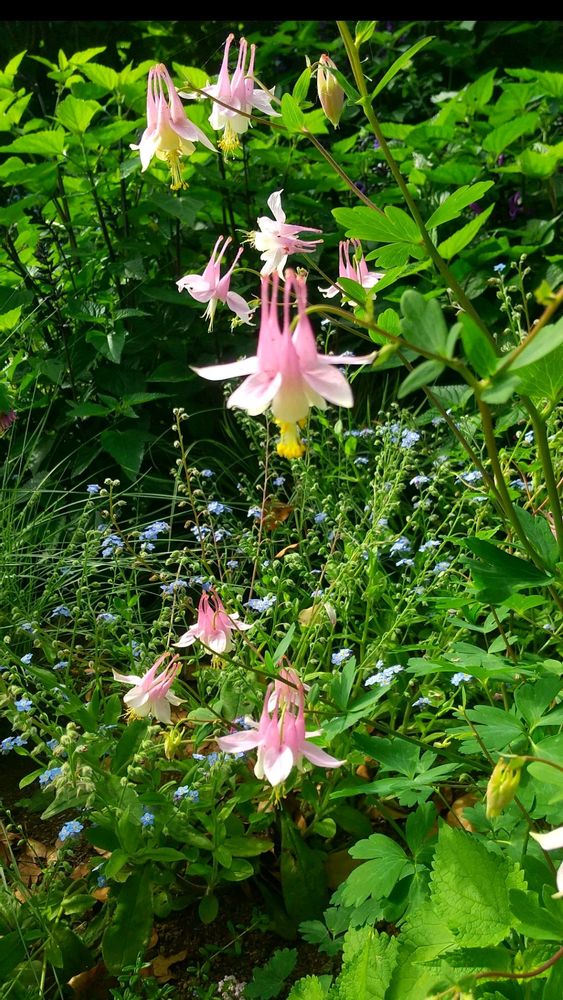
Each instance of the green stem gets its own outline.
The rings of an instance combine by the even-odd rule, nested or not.
[[[487,404],[477,396],[477,400],[487,449],[494,475],[497,490],[500,495],[505,516],[510,523],[516,536],[520,541],[536,565],[543,569],[544,568],[535,551],[524,532],[517,517],[514,507],[511,500],[501,466],[494,434],[491,412]]]
[[[388,164],[392,174],[406,202],[420,233],[423,245],[448,287],[453,291],[459,304],[481,329],[496,352],[497,348],[493,338],[469,299],[432,242],[416,204],[411,195],[405,180],[387,144],[372,106],[357,49],[352,39],[346,21],[336,21],[344,43],[357,86],[362,98],[360,102]]]
[[[313,144],[329,164],[334,171],[343,179],[352,192],[370,208],[380,214],[384,215],[381,209],[366,195],[359,189],[346,172],[308,129],[304,128],[302,132]]]
[[[558,488],[549,447],[546,425],[532,401],[526,398],[522,399],[528,411],[533,427],[536,442],[543,471],[560,554],[563,559],[563,517]]]

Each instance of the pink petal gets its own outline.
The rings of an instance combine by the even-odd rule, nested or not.
[[[306,371],[302,374],[307,383],[326,400],[334,404],[350,408],[353,404],[353,396],[351,388],[344,375],[336,369],[322,365]]]
[[[252,731],[243,731],[218,738],[217,742],[221,750],[228,753],[236,753],[249,750],[255,748],[259,743],[259,736],[256,730]]]
[[[233,292],[228,292],[226,299],[227,306],[246,323],[249,323],[253,312],[249,305],[243,297],[237,293]]]
[[[178,648],[186,648],[190,646],[195,643],[198,637],[197,630],[197,625],[189,628],[188,631],[181,636],[177,642],[172,645]]]
[[[290,773],[293,766],[294,760],[293,754],[290,748],[286,746],[279,749],[273,748],[266,748],[263,753],[262,761],[262,765],[265,776],[272,786],[276,786],[285,781]]]
[[[282,375],[278,372],[273,376],[263,372],[257,372],[248,377],[230,397],[227,401],[227,408],[238,407],[244,409],[251,415],[257,415],[265,412],[275,396],[282,382]]]
[[[376,352],[372,352],[371,354],[363,356],[356,356],[347,354],[339,355],[319,355],[319,359],[322,363],[330,365],[358,365],[371,364],[376,356]]]
[[[256,356],[225,364],[205,367],[203,368],[192,366],[192,370],[202,377],[210,380],[217,381],[223,380],[245,375],[254,375],[258,370],[258,361]]]
[[[272,193],[268,199],[267,202],[269,208],[278,223],[285,224],[286,215],[281,206],[281,196],[283,192],[283,189]]]
[[[137,675],[127,675],[121,674],[114,670],[113,672],[114,679],[120,682],[135,685],[140,685],[142,681],[141,677]]]
[[[299,748],[304,757],[317,766],[328,768],[338,767],[345,763],[345,761],[336,759],[314,744],[304,741]]]

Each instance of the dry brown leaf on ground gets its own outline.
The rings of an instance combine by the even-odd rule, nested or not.
[[[171,956],[159,955],[152,961],[152,973],[158,982],[165,982],[175,978],[176,974],[169,968],[176,963],[184,961],[187,956],[187,950],[184,949],[179,952]]]
[[[475,805],[478,800],[476,795],[469,793],[455,799],[451,805],[445,816],[446,822],[453,827],[461,827],[469,832],[475,832],[475,828],[468,819],[464,816],[464,810]]]
[[[81,998],[81,1000],[107,1000],[110,985],[115,985],[116,981],[114,977],[110,977],[104,963],[100,963],[94,967],[74,976],[69,980],[68,985],[72,988],[75,998]]]

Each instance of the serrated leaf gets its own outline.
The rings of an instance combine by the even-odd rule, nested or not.
[[[484,844],[462,831],[443,824],[439,832],[438,843],[433,862],[431,880],[431,903],[438,917],[453,931],[457,946],[474,947],[487,947],[499,944],[512,928],[512,917],[510,912],[508,891],[512,888],[526,888],[522,871],[500,855],[490,853]]]
[[[71,132],[81,134],[85,132],[92,119],[97,112],[102,110],[102,106],[95,101],[77,98],[70,94],[57,106],[56,112],[56,116],[59,122]]]
[[[270,960],[263,966],[254,970],[252,981],[245,988],[245,996],[252,1000],[270,1000],[278,995],[283,987],[284,982],[293,971],[297,962],[297,950],[285,948],[276,950]]]
[[[403,315],[401,326],[403,335],[409,344],[437,354],[444,354],[446,349],[447,337],[448,332],[441,308],[437,300],[433,299],[426,301],[421,294],[409,288],[403,295],[401,299],[401,308]]]
[[[398,57],[377,84],[371,96],[372,100],[379,94],[404,66],[406,66],[417,52],[433,40],[434,36],[427,36],[414,44],[405,52]]]
[[[426,224],[427,229],[432,229],[446,222],[451,221],[459,216],[462,210],[470,204],[479,200],[492,187],[494,182],[487,181],[463,186],[446,198],[435,212],[431,215]]]
[[[17,152],[26,153],[48,157],[61,155],[64,149],[65,135],[63,129],[56,129],[49,131],[40,131],[17,137],[13,142],[8,145],[0,147],[2,152]]]
[[[358,929],[350,929],[345,936],[343,950],[343,969],[337,980],[338,996],[342,1000],[385,1000],[386,992],[391,980],[397,961],[399,942],[396,937],[390,937],[369,927]]]
[[[327,994],[320,980],[317,976],[307,976],[294,984],[288,996],[288,1000],[326,1000]]]
[[[470,222],[463,227],[450,237],[438,245],[438,253],[448,261],[457,254],[469,244],[474,238],[487,221],[495,206],[492,204],[485,209]]]
[[[113,68],[97,63],[90,63],[81,68],[84,75],[93,83],[100,87],[104,88],[108,91],[116,90],[119,82],[119,74]]]
[[[302,132],[304,125],[304,115],[302,111],[294,97],[288,93],[283,95],[281,102],[281,113],[283,122],[289,132]]]
[[[443,363],[430,360],[418,365],[403,381],[397,393],[397,398],[403,398],[410,393],[418,389],[431,383],[441,374],[445,367]]]

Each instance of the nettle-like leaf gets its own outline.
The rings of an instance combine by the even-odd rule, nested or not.
[[[526,889],[524,876],[520,868],[505,858],[488,850],[484,843],[462,831],[443,825],[440,830],[431,876],[431,903],[438,917],[443,920],[454,935],[457,947],[487,947],[499,944],[512,929],[513,919],[509,905],[509,889]]]
[[[399,944],[397,939],[382,933],[378,934],[373,928],[364,927],[358,930],[352,929],[345,935],[343,953],[344,967],[337,981],[337,1000],[384,1000],[396,964]]]
[[[245,988],[245,995],[252,1000],[271,1000],[279,995],[288,976],[292,973],[297,961],[297,952],[295,948],[289,949],[285,948],[275,951],[272,957],[263,967],[255,969],[252,980]]]

